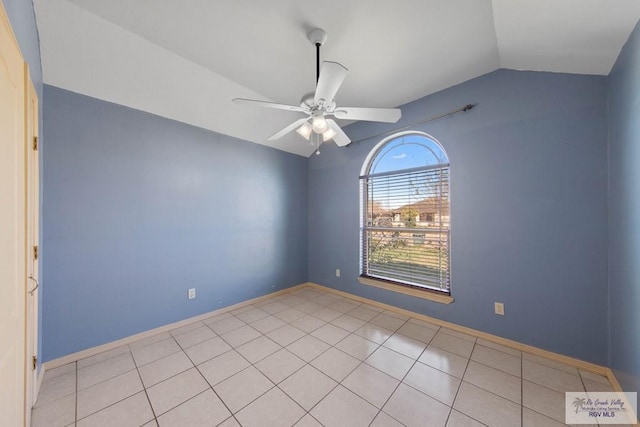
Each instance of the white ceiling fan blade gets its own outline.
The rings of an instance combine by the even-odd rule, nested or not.
[[[401,109],[377,108],[355,107],[338,107],[333,113],[336,118],[347,120],[358,120],[393,123],[397,122],[401,116]]]
[[[314,104],[318,105],[321,101],[325,104],[330,103],[334,98],[336,94],[347,74],[348,69],[338,63],[325,61],[321,66],[320,74],[315,93],[314,100]]]
[[[237,104],[250,105],[275,109],[279,109],[298,112],[303,112],[305,111],[302,107],[276,103],[265,101],[254,100],[241,98],[234,98],[232,101]]]
[[[338,124],[332,119],[326,119],[327,123],[329,127],[329,129],[334,130],[335,134],[332,138],[336,144],[341,147],[348,145],[351,141],[349,137],[345,134]]]
[[[303,118],[294,122],[273,135],[268,138],[269,141],[275,140],[280,138],[288,133],[292,132],[294,130],[305,122],[309,120],[308,118]]]

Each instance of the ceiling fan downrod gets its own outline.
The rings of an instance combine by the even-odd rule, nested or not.
[[[316,87],[319,80],[320,74],[320,49],[321,45],[320,43],[316,43]]]
[[[326,42],[327,36],[325,31],[321,29],[316,28],[309,32],[307,36],[308,40],[316,47],[316,87],[319,80],[320,74],[320,47]]]

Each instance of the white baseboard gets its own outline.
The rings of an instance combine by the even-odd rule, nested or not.
[[[580,369],[602,375],[607,377],[616,391],[622,391],[620,385],[611,369],[607,367],[535,347],[512,340],[417,313],[373,300],[351,294],[318,284],[310,282],[306,282],[295,286],[196,316],[94,347],[74,353],[43,363],[38,378],[38,390],[42,381],[45,371],[125,345],[156,334],[164,332],[195,322],[200,321],[212,316],[235,310],[242,307],[253,304],[307,287],[314,288],[339,295],[346,298],[376,306],[381,308],[441,326],[527,353],[570,365]]]
[[[354,295],[318,284],[309,282],[309,286],[372,305],[407,316],[416,318],[431,323],[457,331],[498,344],[531,354],[574,366],[574,367],[605,376],[614,375],[609,368],[589,362],[545,350],[515,341],[477,330],[441,320],[373,300]]]
[[[231,311],[281,295],[292,292],[301,288],[308,286],[308,283],[304,283],[285,289],[281,290],[262,296],[248,300],[232,305],[166,325],[133,335],[107,343],[63,356],[43,363],[41,370],[42,375],[46,371],[61,366],[128,344],[150,336],[169,331],[173,329],[187,325],[191,323],[204,320],[210,317]]]

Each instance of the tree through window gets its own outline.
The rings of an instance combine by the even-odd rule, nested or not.
[[[360,178],[362,195],[361,210],[361,275],[366,278],[377,279],[401,285],[450,293],[450,227],[449,160],[442,146],[434,139],[425,134],[412,132],[395,135],[383,141],[374,148],[365,162]]]

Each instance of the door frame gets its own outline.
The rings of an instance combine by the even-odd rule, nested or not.
[[[27,292],[26,223],[26,137],[25,130],[26,100],[25,63],[2,2],[0,2],[0,72],[2,88],[9,90],[0,98],[3,124],[2,130],[3,136],[0,140],[0,157],[2,165],[0,169],[0,201],[3,205],[0,215],[0,232],[3,234],[0,263],[3,273],[0,277],[0,296],[2,303],[0,314],[0,394],[0,425],[26,425],[26,419],[31,412],[26,403],[26,368],[25,364],[26,340],[26,296]]]
[[[25,393],[27,425],[29,425],[31,409],[36,402],[38,390],[38,321],[39,299],[40,290],[39,263],[40,254],[39,235],[39,213],[40,209],[39,196],[39,132],[38,97],[34,86],[30,78],[27,64],[25,64],[26,100],[25,119],[26,176],[26,198],[27,202],[26,213],[27,228],[26,249],[27,268],[26,321],[25,337],[26,341],[26,352]]]

